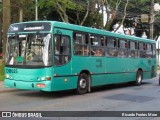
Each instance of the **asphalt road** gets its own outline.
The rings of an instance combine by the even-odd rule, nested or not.
[[[83,112],[79,112],[81,117],[70,117],[79,114],[76,112],[66,112],[63,118],[58,116],[54,117],[41,118],[31,118],[35,120],[44,119],[50,120],[52,119],[59,120],[68,119],[68,120],[72,119],[79,120],[79,119],[104,120],[108,119],[115,120],[124,120],[122,119],[129,120],[159,120],[160,117],[139,117],[141,116],[135,117],[113,117],[110,112],[105,114],[111,114],[111,117],[102,117],[98,116],[99,112],[97,111],[125,111],[124,113],[127,111],[141,111],[139,112],[148,111],[160,111],[160,87],[158,83],[158,77],[148,80],[144,80],[142,86],[137,86],[126,84],[113,85],[109,85],[92,89],[92,92],[84,95],[78,95],[73,91],[69,91],[53,92],[49,93],[38,91],[29,91],[10,89],[5,89],[0,86],[0,111],[37,111],[95,111],[90,113],[86,113],[89,115],[93,115],[95,117],[87,117],[83,116]],[[8,118],[0,118],[0,120],[5,119],[10,119]],[[11,118],[16,120],[21,118]],[[23,118],[23,120],[28,120],[28,118]],[[68,113],[69,117],[65,117]],[[113,112],[113,115],[117,112]],[[55,113],[53,112],[53,117]],[[61,112],[58,114],[62,114]]]

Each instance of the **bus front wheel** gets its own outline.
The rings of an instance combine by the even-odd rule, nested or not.
[[[144,73],[140,70],[138,70],[136,76],[136,78],[135,85],[140,86],[142,82],[143,74]]]
[[[79,76],[78,80],[77,91],[78,94],[85,94],[88,90],[88,82],[89,78],[88,77],[85,73],[81,73]]]

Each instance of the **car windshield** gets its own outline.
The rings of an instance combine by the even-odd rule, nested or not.
[[[7,49],[6,60],[6,65],[10,65],[23,66],[21,65],[30,66],[50,66],[51,64],[51,34],[41,33],[34,34],[36,33],[32,34],[20,34],[8,35]]]

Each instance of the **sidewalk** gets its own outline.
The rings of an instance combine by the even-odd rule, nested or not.
[[[0,91],[8,90],[7,89],[6,87],[5,89],[4,82],[5,81],[0,81]]]
[[[0,81],[0,92],[5,90],[4,83],[4,81]]]
[[[5,88],[4,83],[4,81],[0,81],[0,93],[11,92],[11,91],[15,91],[17,89],[9,88]]]

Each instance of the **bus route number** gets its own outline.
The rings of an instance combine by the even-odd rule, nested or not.
[[[97,63],[96,66],[98,68],[102,68],[103,64],[102,66],[102,60],[101,59],[97,59],[96,62]]]
[[[18,73],[18,70],[16,69],[6,69],[6,73]]]

